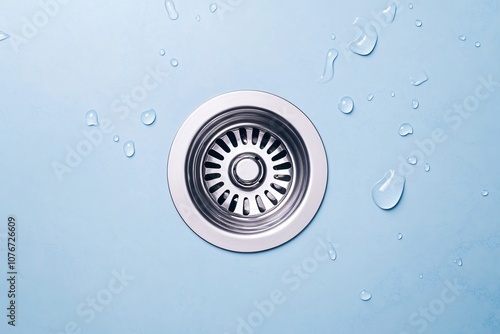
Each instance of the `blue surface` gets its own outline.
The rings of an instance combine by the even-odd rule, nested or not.
[[[329,2],[220,0],[217,12],[209,12],[210,1],[174,1],[180,18],[170,21],[162,1],[64,1],[45,22],[40,2],[6,0],[0,3],[0,29],[12,37],[0,42],[0,269],[0,277],[7,277],[5,240],[8,214],[18,219],[18,266],[17,327],[7,326],[7,280],[0,279],[1,333],[491,333],[500,333],[500,226],[499,85],[464,117],[446,113],[456,104],[472,103],[481,77],[500,83],[500,4],[496,1],[478,0],[430,2],[400,2],[394,22],[381,28],[374,52],[365,58],[348,52],[347,44],[356,38],[352,20],[385,9],[386,2],[362,0]],[[177,129],[196,107],[216,95],[243,88],[272,92],[294,103],[311,118],[323,138],[329,159],[330,177],[324,204],[311,224],[294,240],[273,250],[255,254],[239,254],[218,249],[199,238],[181,221],[170,199],[166,179],[167,154]],[[390,211],[380,210],[371,200],[371,188],[390,168],[408,168],[406,188],[400,204]],[[58,179],[53,169],[54,162],[64,164],[68,153],[86,140],[85,113],[91,109],[97,110],[101,124],[90,153]],[[413,167],[401,162],[439,127],[447,137]],[[323,85],[316,82],[322,74],[326,53],[332,47],[339,51],[333,80]],[[346,94],[354,98],[354,111],[346,116],[337,109],[338,100]],[[158,120],[148,128],[139,121],[142,111],[155,108]],[[144,79],[152,90],[126,108],[125,95],[140,94]],[[326,258],[321,245],[329,240],[335,244],[338,256],[334,262]],[[410,76],[424,70],[430,79],[419,87],[410,85]],[[137,152],[132,159],[123,155],[123,143],[134,139]],[[406,122],[413,124],[414,134],[405,138],[398,136],[399,125]],[[358,295],[365,288],[373,297],[363,302]],[[420,107],[413,111],[410,100],[419,99]],[[178,58],[178,67],[169,66],[170,58]],[[153,81],[150,71],[162,72]],[[111,140],[116,133],[121,138],[119,144]],[[432,170],[423,172],[426,161]],[[462,267],[453,262],[462,257]],[[36,21],[41,28],[29,28]],[[416,28],[416,18],[424,23]]]

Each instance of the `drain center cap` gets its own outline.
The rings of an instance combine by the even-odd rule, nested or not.
[[[252,183],[256,181],[259,177],[260,173],[260,167],[255,159],[249,157],[245,157],[236,163],[235,168],[235,175],[237,179],[243,183]]]

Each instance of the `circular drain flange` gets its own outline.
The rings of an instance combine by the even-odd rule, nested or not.
[[[294,237],[305,228],[317,212],[325,193],[327,178],[327,163],[325,151],[320,137],[312,123],[298,108],[278,96],[258,91],[238,91],[221,95],[200,106],[184,123],[174,139],[168,160],[168,182],[172,198],[179,213],[188,226],[203,239],[219,247],[233,251],[250,252],[265,250],[281,245]]]

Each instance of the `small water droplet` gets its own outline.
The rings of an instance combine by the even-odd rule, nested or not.
[[[373,186],[372,191],[372,198],[374,202],[378,207],[382,209],[387,210],[394,208],[399,202],[401,198],[403,193],[406,180],[404,176],[397,175],[395,170],[389,170],[382,179],[381,179]]]
[[[336,35],[332,33],[330,36],[332,40],[335,40],[336,39]]]
[[[163,49],[160,49],[159,52],[160,56],[164,56],[166,53],[167,52]]]
[[[408,9],[413,9],[413,4],[411,3],[409,3],[408,7],[410,8]]]
[[[407,158],[407,162],[411,165],[416,165],[417,161],[417,160],[416,156],[411,156]]]
[[[372,297],[371,293],[364,289],[362,291],[361,289],[360,296],[359,294],[361,300],[363,301],[367,301],[371,299]]]
[[[201,16],[200,15],[196,15],[195,20],[196,18],[196,21],[200,22],[201,20]]]
[[[488,196],[489,194],[488,190],[484,189],[486,190],[482,190],[481,193],[481,195],[484,197]]]
[[[463,264],[462,258],[457,258],[455,261],[455,262],[458,266],[462,266]]]
[[[394,20],[396,14],[397,8],[397,6],[395,2],[390,0],[387,6],[382,12],[382,13],[384,16],[386,22],[388,23],[392,23]]]
[[[461,41],[465,41],[466,39],[466,35],[460,35],[459,37],[458,35],[458,39]]]
[[[144,125],[149,125],[153,124],[156,118],[156,114],[154,109],[149,109],[151,110],[144,111],[141,115],[141,120]]]
[[[367,96],[367,100],[369,101],[372,101],[374,97],[374,94],[370,94]]]
[[[425,172],[429,172],[430,171],[430,167],[429,163],[425,163],[424,168]]]
[[[2,31],[0,31],[0,41],[2,41],[7,39],[11,36],[10,35]]]
[[[397,235],[397,239],[400,240],[404,237],[403,236],[402,233],[398,233]]]
[[[395,97],[395,92],[391,90],[390,92],[390,96],[393,97]]]
[[[399,130],[399,135],[404,137],[405,136],[412,134],[413,134],[413,129],[410,123],[404,123],[400,125]]]
[[[341,112],[345,114],[348,114],[352,112],[354,107],[354,103],[352,98],[348,96],[344,96],[339,100],[338,107]]]
[[[337,256],[337,253],[334,247],[333,243],[329,242],[328,245],[328,250],[329,256],[332,261],[336,260]]]
[[[135,154],[135,143],[132,141],[127,141],[124,145],[123,147],[125,155],[130,158],[131,157]]]
[[[427,73],[424,71],[422,71],[410,77],[410,81],[412,85],[417,86],[418,86],[424,83],[429,80]]]
[[[476,42],[475,45],[478,49],[481,45],[481,43],[480,42]]]
[[[378,35],[376,30],[370,21],[365,18],[361,18],[357,17],[353,23],[357,32],[357,36],[355,40],[351,42],[348,46],[351,51],[356,54],[365,56],[370,54],[374,49],[376,45],[378,39]]]
[[[119,142],[120,139],[118,135],[116,135],[113,137],[113,141],[115,142]]]
[[[177,20],[179,16],[179,15],[175,7],[174,1],[172,0],[165,0],[165,7],[169,17],[172,20]]]
[[[336,59],[338,56],[338,51],[335,49],[332,49],[328,50],[325,62],[323,73],[319,79],[318,78],[317,82],[322,83],[326,83],[332,80],[334,76],[334,63]]]
[[[418,27],[421,27],[422,25],[422,21],[418,19],[415,21],[415,25]]]
[[[411,105],[413,109],[417,109],[419,106],[419,101],[417,99],[413,99],[411,103]]]
[[[170,65],[173,67],[177,67],[178,65],[178,60],[176,58],[172,58],[170,61]]]
[[[419,278],[422,279],[423,279],[423,275],[424,274],[420,273]]]
[[[210,4],[209,8],[212,13],[213,13],[218,9],[218,5],[215,3],[211,3],[213,4]]]
[[[86,114],[85,121],[86,119],[86,124],[89,126],[97,126],[99,125],[97,112],[94,110],[89,110]]]

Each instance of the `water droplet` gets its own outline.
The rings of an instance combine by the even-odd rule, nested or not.
[[[392,1],[390,1],[387,6],[382,12],[382,13],[384,16],[386,22],[388,23],[392,23],[394,20],[396,14],[397,8],[396,3]]]
[[[461,41],[465,41],[466,39],[466,35],[461,35],[457,38]]]
[[[413,99],[411,103],[413,109],[417,109],[419,106],[419,101],[415,99]]]
[[[123,147],[125,155],[128,157],[132,157],[135,153],[135,143],[132,141],[127,141],[124,145]]]
[[[404,123],[400,125],[399,130],[399,135],[404,137],[405,136],[412,134],[413,134],[413,129],[410,123]]]
[[[165,0],[165,7],[167,11],[168,15],[171,20],[177,20],[179,16],[179,15],[175,7],[174,1],[172,0]]]
[[[480,42],[476,42],[475,45],[478,49],[481,45],[481,43]]]
[[[395,170],[390,170],[373,186],[372,193],[372,198],[375,204],[381,209],[388,210],[393,208],[397,205],[401,198],[403,193],[406,180],[404,176],[397,175]]]
[[[336,39],[336,35],[332,33],[330,36],[332,40],[335,40]]]
[[[403,237],[402,233],[398,233],[397,236],[398,240],[401,240]]]
[[[425,172],[429,172],[430,171],[430,167],[429,163],[425,163],[424,168]]]
[[[370,94],[367,96],[367,100],[369,101],[372,101],[374,97],[374,94]]]
[[[393,97],[395,97],[395,92],[391,90],[390,92],[390,96]]]
[[[176,58],[172,58],[170,61],[171,66],[173,67],[177,67],[178,65],[178,60]]]
[[[94,110],[89,110],[86,114],[85,121],[86,119],[86,124],[89,126],[97,126],[99,125],[97,112]]]
[[[325,62],[323,73],[319,79],[316,81],[320,83],[325,83],[330,81],[333,79],[334,75],[334,63],[336,59],[338,56],[338,51],[335,49],[332,49],[328,50]]]
[[[418,19],[415,21],[415,25],[418,27],[421,27],[422,25],[422,21]]]
[[[423,275],[424,274],[420,273],[419,278],[422,279],[423,279]]]
[[[462,266],[463,264],[462,258],[457,258],[455,262],[458,266]]]
[[[115,142],[119,142],[120,139],[118,135],[116,135],[113,137],[113,141]]]
[[[408,7],[410,8],[408,9],[413,9],[413,4],[411,3],[409,3]]]
[[[375,28],[370,21],[365,18],[356,18],[353,24],[355,26],[355,30],[357,30],[357,36],[355,40],[351,42],[348,46],[351,51],[356,54],[365,56],[370,54],[374,49],[376,45],[378,39],[378,35]]]
[[[421,71],[421,72],[414,75],[410,77],[410,81],[412,85],[417,86],[421,85],[429,79],[426,72],[425,71]]]
[[[339,100],[338,107],[341,112],[345,114],[347,114],[351,113],[354,107],[354,103],[352,98],[348,96],[344,96]]]
[[[332,261],[336,260],[337,256],[337,253],[335,249],[333,244],[330,241],[328,244],[328,250],[329,256]]]
[[[154,123],[156,116],[155,110],[151,109],[150,110],[144,111],[141,115],[141,120],[144,125],[148,125],[148,126]]]
[[[200,22],[201,20],[201,16],[200,15],[196,15],[195,20],[196,18],[196,21]]]
[[[161,55],[159,56],[164,56],[166,53],[164,49],[160,49],[159,53]]]
[[[217,10],[218,6],[216,3],[211,3],[213,4],[210,4],[209,8],[212,13],[213,13]]]
[[[484,189],[486,190],[482,190],[481,193],[481,195],[484,197],[488,196],[489,194],[488,190]]]
[[[411,156],[407,158],[407,162],[411,165],[416,165],[417,161],[417,160],[416,156]]]
[[[10,35],[2,31],[0,31],[0,41],[2,41],[7,39],[11,36]]]
[[[360,299],[363,301],[367,301],[371,299],[372,297],[371,293],[363,289],[362,291],[361,289],[360,295]]]

